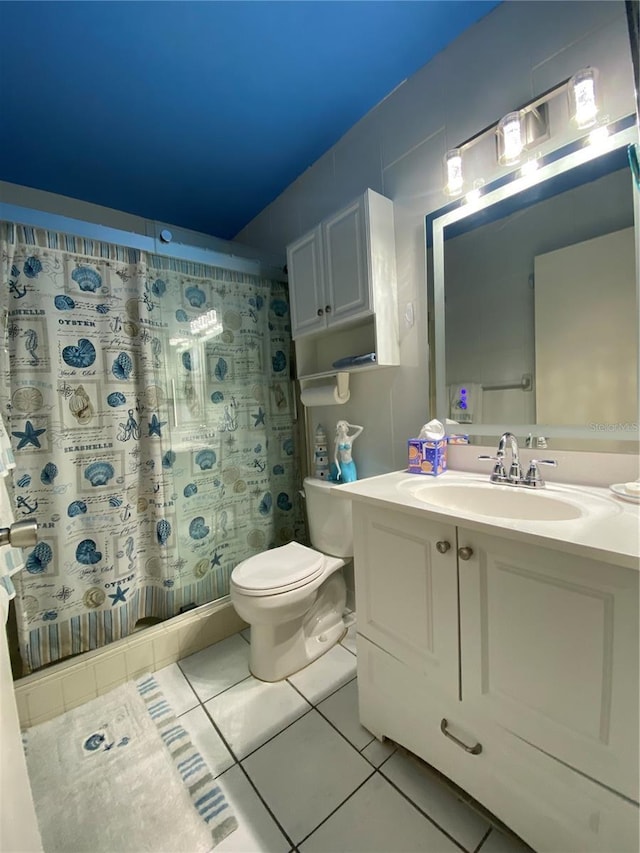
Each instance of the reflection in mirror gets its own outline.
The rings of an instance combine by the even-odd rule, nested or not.
[[[451,429],[475,436],[477,443],[490,444],[507,428],[536,445],[536,438],[544,436],[548,445],[558,449],[637,450],[638,390],[638,307],[633,184],[625,145],[619,142],[631,129],[618,135],[618,146],[586,162],[570,163],[572,157],[563,158],[541,171],[545,179],[534,182],[516,181],[488,193],[476,209],[468,205],[433,217],[433,243],[436,358],[436,411],[439,419],[449,418],[465,426]]]

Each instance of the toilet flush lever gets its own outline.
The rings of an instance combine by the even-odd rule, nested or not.
[[[0,546],[6,545],[10,545],[17,548],[24,548],[34,546],[37,542],[37,535],[38,525],[35,520],[23,520],[14,523],[9,527],[0,529]]]

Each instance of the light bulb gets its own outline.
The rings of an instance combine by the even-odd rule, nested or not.
[[[524,146],[522,123],[522,114],[518,111],[506,114],[500,121],[497,128],[498,158],[499,162],[503,165],[508,165],[518,162]]]
[[[445,184],[444,191],[447,195],[452,196],[458,195],[462,192],[464,183],[462,163],[462,153],[460,149],[451,149],[445,155],[444,161],[445,167]]]
[[[568,86],[568,93],[571,119],[578,128],[586,128],[591,126],[597,121],[598,107],[596,93],[597,70],[593,68],[586,68],[576,73],[570,80]]]

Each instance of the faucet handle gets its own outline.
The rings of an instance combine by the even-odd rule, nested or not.
[[[529,464],[529,467],[526,475],[524,479],[523,485],[535,488],[539,488],[544,486],[544,481],[538,469],[537,465],[544,465],[552,467],[557,467],[558,464],[556,460],[548,459],[532,459]]]
[[[507,477],[503,462],[503,455],[498,455],[496,456],[483,454],[476,457],[480,460],[491,460],[497,462],[490,477],[491,482],[507,482]]]

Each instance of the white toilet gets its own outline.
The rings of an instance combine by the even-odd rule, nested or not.
[[[346,600],[346,586],[340,569],[353,554],[353,542],[350,501],[331,494],[332,483],[313,478],[305,478],[304,491],[311,542],[317,550],[293,542],[247,559],[234,568],[230,582],[231,601],[239,615],[251,625],[250,670],[255,677],[268,682],[281,680],[301,669],[328,650],[341,639],[345,631],[343,616]]]

